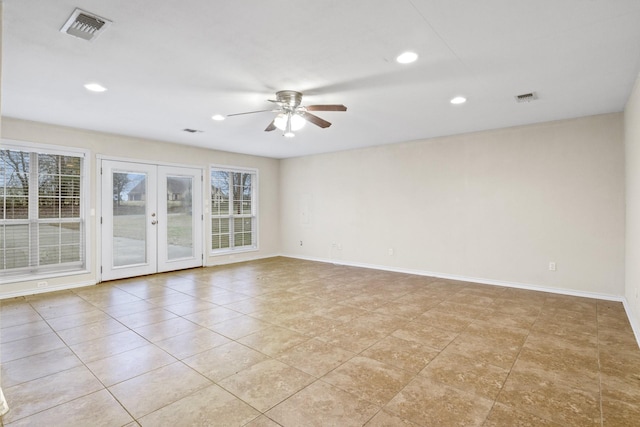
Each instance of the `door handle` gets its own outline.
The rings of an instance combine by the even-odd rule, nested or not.
[[[157,223],[157,221],[156,220],[152,220],[151,223],[152,225],[156,225]]]

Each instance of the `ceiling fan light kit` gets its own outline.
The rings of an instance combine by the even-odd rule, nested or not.
[[[274,120],[274,125],[279,129],[284,131],[288,129],[288,128],[292,131],[297,131],[303,128],[306,122],[304,118],[298,114],[290,112],[288,113],[282,113],[278,114]]]
[[[347,109],[343,104],[316,105],[301,106],[302,96],[301,92],[289,90],[284,90],[276,93],[276,100],[267,100],[276,104],[280,107],[273,110],[262,110],[243,113],[231,114],[227,117],[265,112],[277,112],[278,114],[267,127],[264,131],[269,132],[278,129],[284,131],[283,136],[290,138],[295,136],[295,132],[303,128],[306,122],[309,122],[323,128],[331,127],[331,123],[313,114],[308,111],[346,111]]]

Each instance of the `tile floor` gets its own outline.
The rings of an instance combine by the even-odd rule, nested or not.
[[[640,352],[621,303],[482,285],[274,257],[263,261],[170,273],[105,283],[97,286],[1,301],[1,382],[11,410],[3,419],[6,426],[371,426],[640,426]]]

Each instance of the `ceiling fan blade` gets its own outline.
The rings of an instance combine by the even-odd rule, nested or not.
[[[276,129],[275,122],[275,120],[273,120],[267,127],[265,130],[265,132],[267,132],[272,131]]]
[[[347,111],[347,107],[341,104],[337,104],[335,105],[310,105],[305,107],[307,111]]]
[[[226,116],[229,117],[241,115],[251,114],[265,112],[269,112],[280,111],[278,110],[266,109],[267,110],[262,110],[247,112],[230,114]]]
[[[298,114],[306,120],[322,128],[326,128],[332,125],[331,124],[331,123],[319,117],[314,115],[307,112],[301,112]]]

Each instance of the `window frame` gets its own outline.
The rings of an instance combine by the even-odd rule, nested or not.
[[[207,194],[208,194],[207,205],[209,210],[208,233],[207,239],[208,249],[209,256],[216,256],[255,251],[259,251],[258,226],[259,222],[258,205],[258,200],[259,170],[255,168],[239,167],[215,164],[211,164],[209,168],[209,180]],[[251,214],[247,214],[233,215],[233,201],[231,196],[229,200],[229,215],[214,215],[212,187],[212,173],[215,171],[234,173],[252,174],[251,193]],[[235,246],[234,237],[234,219],[238,218],[251,218],[252,224],[252,244],[244,246]],[[213,249],[213,234],[212,221],[217,218],[229,218],[229,247]],[[230,196],[234,192],[230,191]]]
[[[14,268],[0,271],[0,285],[75,275],[87,274],[91,272],[91,249],[90,242],[92,218],[89,214],[90,206],[90,150],[78,148],[35,143],[27,141],[12,140],[2,138],[1,150],[19,151],[41,155],[54,155],[76,157],[81,158],[80,178],[79,216],[77,220],[65,218],[39,218],[38,205],[33,203],[39,197],[37,185],[32,193],[33,186],[30,184],[28,219],[10,220],[0,219],[4,225],[8,221],[23,222],[30,225],[36,223],[34,227],[54,221],[60,223],[78,223],[80,227],[79,243],[84,254],[83,260],[66,263],[49,264]],[[29,236],[30,244],[35,241],[39,251],[40,243],[35,237]],[[39,175],[33,179],[30,170],[30,182],[39,180]]]

